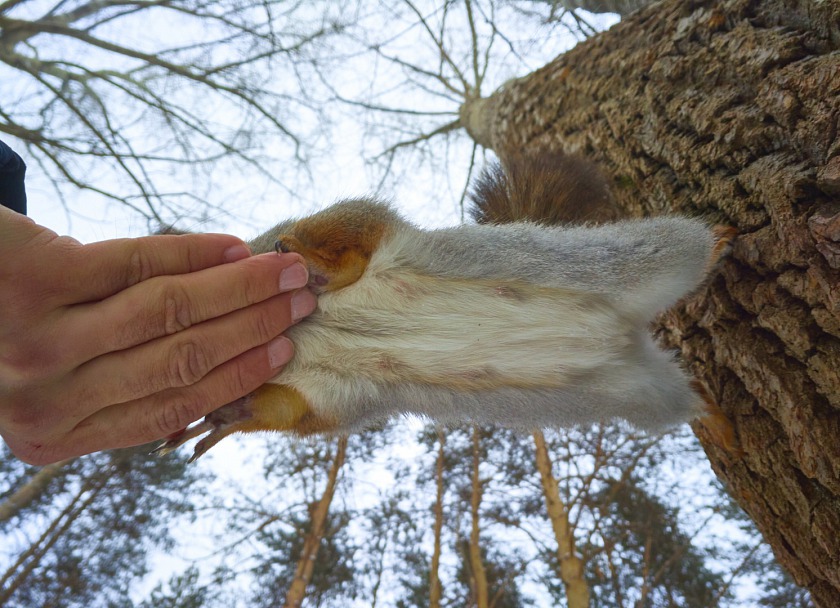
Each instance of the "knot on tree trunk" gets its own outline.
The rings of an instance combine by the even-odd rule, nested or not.
[[[489,106],[492,104],[492,99],[488,98],[475,97],[466,99],[459,109],[459,119],[461,125],[475,142],[483,147],[492,149],[494,148],[491,136],[490,121],[494,113]]]

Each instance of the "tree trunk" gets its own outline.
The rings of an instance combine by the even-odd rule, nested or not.
[[[560,576],[565,586],[568,608],[587,608],[590,602],[589,588],[584,577],[584,562],[576,552],[575,547],[574,531],[569,521],[568,512],[560,494],[558,484],[552,473],[552,463],[548,453],[543,433],[537,430],[534,434],[536,453],[536,463],[540,476],[546,502],[547,510],[557,544],[557,554],[560,567]]]
[[[299,608],[305,596],[306,588],[310,582],[321,541],[328,512],[334,493],[339,472],[345,460],[347,444],[347,436],[342,436],[338,439],[336,455],[331,465],[328,475],[327,483],[321,498],[312,511],[310,532],[306,537],[302,551],[298,561],[295,574],[285,599],[285,608]]]
[[[107,483],[107,477],[103,476],[92,484],[84,484],[69,503],[58,514],[44,531],[30,546],[27,550],[21,553],[15,563],[9,567],[0,580],[0,606],[3,606],[26,581],[29,576],[52,547],[79,517],[94,501]]]
[[[441,550],[441,540],[443,521],[444,476],[445,454],[445,436],[442,431],[438,431],[439,449],[436,464],[436,500],[434,506],[434,526],[433,530],[434,540],[434,546],[430,569],[430,608],[441,608],[442,586],[439,575]]]
[[[560,6],[569,10],[582,9],[592,13],[616,13],[620,15],[625,16],[657,0],[542,0],[556,6]]]
[[[462,123],[477,142],[499,150],[503,147],[579,151],[597,160],[612,180],[618,203],[632,215],[683,213],[738,227],[740,234],[732,255],[699,294],[663,315],[657,331],[664,344],[681,349],[684,361],[707,385],[735,426],[744,456],[726,452],[695,425],[715,471],[758,525],[780,561],[821,607],[840,607],[840,381],[840,53],[840,2],[811,0],[667,0],[644,9],[530,75],[511,82],[491,97],[462,107]]]
[[[49,485],[51,481],[57,477],[64,467],[76,459],[71,458],[44,466],[37,471],[31,478],[0,505],[0,523],[7,521],[13,517],[22,509],[26,507],[38,499]]]
[[[488,608],[489,595],[487,578],[481,555],[480,546],[479,506],[481,502],[483,490],[483,483],[480,477],[479,465],[481,460],[480,449],[480,429],[474,426],[472,439],[473,445],[473,452],[471,492],[471,529],[468,552],[474,601],[477,608]]]

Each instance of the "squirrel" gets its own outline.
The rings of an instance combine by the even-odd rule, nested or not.
[[[496,424],[527,431],[622,419],[641,429],[657,432],[698,417],[709,420],[727,445],[735,442],[731,426],[703,389],[652,338],[648,327],[654,316],[700,286],[735,238],[734,228],[710,227],[702,220],[673,216],[615,221],[620,213],[597,166],[583,158],[559,154],[508,155],[503,166],[490,167],[476,182],[472,194],[474,223],[426,231],[403,219],[390,205],[372,198],[346,199],[310,216],[281,223],[250,242],[254,252],[298,252],[309,263],[309,288],[319,294],[318,310],[285,333],[296,346],[294,358],[279,375],[250,394],[224,406],[165,442],[158,451],[166,454],[191,438],[210,433],[196,445],[192,461],[232,432],[285,431],[300,435],[351,433],[398,414],[419,414],[444,423]]]

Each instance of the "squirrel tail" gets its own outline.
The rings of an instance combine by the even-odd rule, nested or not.
[[[622,215],[611,193],[606,179],[594,163],[580,156],[546,152],[505,154],[501,163],[495,163],[484,170],[474,183],[470,196],[473,204],[469,212],[477,223],[498,224],[526,221],[547,225],[604,223],[616,220]]]

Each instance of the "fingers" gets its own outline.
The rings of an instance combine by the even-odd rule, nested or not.
[[[68,284],[74,283],[78,269],[68,266],[68,255],[83,246],[76,240],[66,236],[62,237],[47,228],[38,225],[29,218],[4,209],[0,217],[0,285],[4,286],[0,294],[0,303],[7,317],[11,314],[13,318],[18,314],[36,316],[56,308],[54,301],[60,293],[63,299]]]
[[[310,291],[304,289],[292,294],[277,295],[255,305],[199,324],[189,330],[143,344],[137,347],[108,354],[92,360],[77,370],[65,395],[85,418],[99,408],[97,404],[114,404],[127,402],[169,389],[197,384],[215,368],[249,350],[273,340],[300,318],[314,310],[317,301]],[[275,368],[285,364],[287,360],[274,358]],[[89,407],[80,411],[85,403]],[[280,356],[284,353],[271,353]]]
[[[161,235],[137,238],[108,240],[81,246],[72,251],[67,262],[73,280],[67,282],[65,303],[100,300],[153,277],[184,274],[243,259],[250,256],[250,251],[241,240],[233,236],[218,234],[191,234],[187,235]]]
[[[252,349],[215,369],[193,387],[173,389],[124,404],[110,407],[99,411],[83,421],[68,435],[61,448],[53,451],[50,459],[58,459],[102,449],[108,449],[138,445],[163,438],[180,430],[214,410],[256,389],[277,374],[278,370],[271,365],[271,357],[287,357],[279,351],[286,349],[289,358],[293,347],[285,337],[279,337],[271,344]],[[271,347],[277,352],[270,356]]]
[[[49,387],[9,396],[7,423],[0,430],[15,455],[30,464],[42,465],[65,458],[103,449],[128,446],[159,439],[180,429],[209,412],[251,391],[275,375],[291,358],[294,349],[287,338],[279,335],[265,344],[266,337],[287,328],[291,321],[308,314],[316,307],[315,297],[306,289],[293,294],[278,296],[256,306],[210,321],[179,334],[121,353],[112,353],[88,364],[78,375]],[[167,351],[173,341],[194,340],[195,347],[181,347],[181,354],[197,359],[204,357],[219,363],[205,374],[197,371],[193,385],[180,386],[193,378],[169,375],[178,387],[155,392],[151,387],[163,386],[157,371],[166,367]],[[110,392],[133,391],[141,397],[122,404]],[[123,365],[112,365],[111,357],[124,357]],[[252,349],[248,341],[261,344]]]
[[[16,267],[27,272],[26,280],[38,283],[38,290],[49,296],[53,305],[70,304],[100,300],[155,276],[184,274],[250,257],[250,251],[243,241],[233,236],[220,234],[163,235],[126,239],[115,239],[84,245],[73,239],[59,235],[10,210],[4,209],[0,213],[0,249],[10,256],[22,260]]]
[[[41,227],[37,226],[33,220],[26,216],[0,205],[0,243],[3,247],[16,248],[23,246],[32,238],[40,232]]]
[[[187,275],[158,277],[145,281],[103,301],[71,308],[67,312],[64,321],[68,333],[60,338],[75,349],[75,355],[83,361],[91,359],[102,353],[128,348],[160,337],[177,333],[202,322],[263,301],[282,292],[302,287],[308,281],[306,268],[296,254],[277,255],[272,253],[218,266]]]

